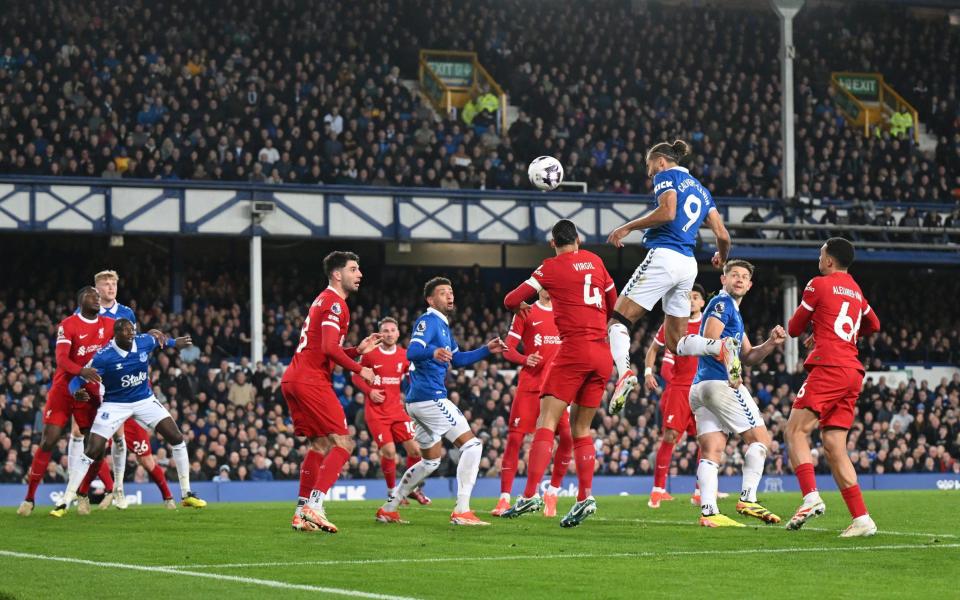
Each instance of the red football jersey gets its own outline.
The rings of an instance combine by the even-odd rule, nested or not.
[[[366,412],[368,417],[373,417],[385,420],[406,420],[408,417],[404,409],[401,393],[401,380],[403,375],[409,368],[410,363],[406,356],[405,349],[396,345],[390,353],[379,347],[362,356],[360,364],[365,367],[369,367],[374,371],[375,377],[374,381],[370,388],[383,390],[385,394],[385,401],[379,404],[368,400],[366,404]],[[358,375],[354,375],[354,380],[360,379]]]
[[[70,396],[69,384],[73,377],[79,373],[79,368],[85,366],[97,351],[112,339],[114,320],[102,315],[92,320],[85,319],[81,314],[77,313],[65,318],[59,325],[56,344],[58,349],[65,345],[69,345],[68,360],[76,365],[73,369],[64,364],[58,364],[51,387],[51,392],[56,391]]]
[[[521,366],[519,383],[518,387],[533,389],[539,389],[541,385],[543,376],[547,371],[561,343],[552,308],[546,308],[537,301],[526,314],[520,313],[514,316],[508,336],[515,338],[522,343],[524,352],[528,355],[537,352],[541,355],[542,359],[535,367]]]
[[[318,295],[310,307],[308,315],[303,324],[298,345],[290,364],[284,374],[283,379],[289,381],[310,381],[319,377],[329,382],[335,363],[324,351],[322,345],[323,336],[335,336],[337,345],[341,346],[349,330],[350,320],[350,311],[345,301],[333,288],[329,287]]]
[[[669,383],[690,387],[697,372],[699,361],[699,356],[676,356],[670,350],[665,348],[661,368],[661,376]],[[689,320],[687,334],[699,334],[700,326],[702,319],[702,315],[694,319]],[[653,341],[661,347],[665,346],[665,330],[662,323]]]
[[[790,323],[791,335],[797,335],[803,331],[808,320],[812,320],[815,345],[805,361],[805,366],[808,370],[816,366],[848,367],[863,370],[863,366],[859,358],[857,344],[858,335],[869,335],[879,330],[879,320],[862,293],[861,289],[849,273],[837,272],[826,276],[815,277],[806,285],[800,306]]]
[[[610,297],[616,298],[615,285],[600,257],[590,251],[582,250],[568,252],[546,259],[526,283],[538,291],[543,287],[549,291],[554,309],[554,317],[561,340],[582,341],[601,341],[607,338],[607,322]]]

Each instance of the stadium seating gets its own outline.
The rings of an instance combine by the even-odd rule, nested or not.
[[[240,0],[224,10],[217,4],[174,1],[160,8],[112,1],[77,8],[64,2],[15,4],[0,14],[0,27],[17,33],[0,52],[0,174],[73,176],[506,189],[527,187],[524,168],[531,157],[545,153],[561,155],[569,180],[585,181],[595,191],[644,193],[650,189],[641,154],[655,140],[684,136],[695,144],[694,170],[717,196],[781,198],[777,26],[773,13],[650,6],[647,12],[632,15],[627,2],[592,5],[562,0],[549,11],[518,0],[482,0],[454,10],[443,0],[381,0],[371,3]],[[878,7],[808,8],[796,19],[798,196],[819,199],[953,203],[960,194],[960,110],[952,77],[960,46],[945,22],[924,22],[891,5]],[[433,113],[400,82],[415,77],[418,48],[475,49],[522,113],[507,133],[434,120]],[[922,154],[907,137],[865,137],[841,119],[826,87],[831,70],[878,70],[917,107],[937,142],[935,154]],[[666,44],[665,39],[696,39],[698,44]]]

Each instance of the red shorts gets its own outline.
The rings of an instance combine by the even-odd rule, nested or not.
[[[295,436],[315,438],[331,435],[348,435],[349,431],[343,408],[330,383],[321,381],[312,383],[300,381],[282,381],[281,386],[282,393],[289,409],[294,425]]]
[[[78,427],[82,430],[89,430],[95,418],[100,404],[99,400],[92,399],[87,402],[77,401],[69,392],[52,388],[48,394],[44,411],[43,421],[44,425],[54,425],[64,429],[68,426],[70,417],[74,418]]]
[[[595,341],[591,342],[566,342],[562,344],[551,366],[550,372],[544,382],[541,395],[555,397],[569,404],[573,403],[590,408],[596,408],[600,406],[605,388],[610,378],[613,368],[611,353],[607,341]]]
[[[689,396],[691,386],[667,384],[660,401],[660,405],[664,430],[669,429],[682,433],[686,431],[689,436],[696,437],[697,433],[696,422],[690,407]]]
[[[384,445],[392,443],[402,443],[413,439],[415,435],[415,427],[413,421],[408,416],[380,417],[368,414],[366,418],[367,428],[371,436],[381,449]]]
[[[830,427],[849,429],[853,425],[855,405],[861,393],[864,374],[861,370],[847,367],[815,366],[809,373],[806,381],[800,389],[793,405],[794,409],[806,408],[818,414],[821,428]]]
[[[134,452],[139,457],[150,456],[152,453],[149,434],[135,419],[131,418],[124,422],[123,428],[126,447]]]

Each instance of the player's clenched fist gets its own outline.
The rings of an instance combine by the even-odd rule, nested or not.
[[[786,332],[782,326],[778,325],[771,330],[769,338],[772,343],[776,345],[781,345],[785,342],[787,337]]]

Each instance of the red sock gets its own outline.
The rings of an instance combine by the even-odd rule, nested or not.
[[[163,499],[166,500],[172,498],[172,494],[170,491],[168,484],[166,480],[164,471],[159,464],[155,464],[154,468],[148,473],[152,481],[157,485],[161,492]]]
[[[299,498],[309,498],[313,485],[324,459],[324,454],[314,450],[309,450],[301,463],[300,475]]]
[[[528,458],[527,479],[523,497],[530,498],[534,496],[550,461],[554,442],[554,431],[547,428],[540,428],[536,430]]]
[[[334,446],[327,454],[318,470],[312,489],[318,490],[323,493],[328,492],[338,478],[343,467],[350,460],[350,453],[346,450],[338,446]]]
[[[87,495],[92,481],[95,478],[103,463],[102,458],[101,460],[95,461],[89,466],[86,474],[79,487],[78,486],[77,494],[82,495]]]
[[[390,459],[381,457],[381,466],[388,490],[393,490],[396,486],[396,477],[397,463],[395,458],[390,458]]]
[[[817,491],[816,479],[812,463],[805,463],[798,465],[795,469],[795,473],[798,480],[802,495],[805,496],[812,492]]]
[[[28,475],[28,490],[25,499],[27,501],[34,502],[36,490],[38,486],[42,481],[51,460],[52,452],[38,449],[32,460]]]
[[[579,487],[578,496],[578,501],[582,501],[592,494],[592,483],[595,465],[595,456],[596,452],[591,438],[588,436],[573,439],[574,457],[575,461]]]
[[[573,441],[570,430],[569,425],[566,428],[558,427],[559,441],[554,458],[553,468],[551,476],[551,486],[559,488],[562,484],[564,477],[568,471],[573,452]]]
[[[517,431],[509,431],[502,461],[500,478],[501,482],[501,494],[505,493],[507,494],[511,493],[518,466],[519,456],[523,443],[524,433]]]
[[[852,518],[854,519],[867,514],[867,510],[865,505],[859,485],[854,485],[845,489],[841,490],[841,494],[846,504]]]
[[[107,493],[114,491],[114,481],[110,465],[106,461],[102,461],[98,470],[98,475],[105,486]]]
[[[408,455],[406,458],[406,469],[409,469],[421,461],[421,456],[417,455],[413,456]]]
[[[672,457],[675,446],[675,443],[669,443],[662,439],[656,454],[656,459],[654,477],[654,488],[665,489],[669,470],[672,461]]]

